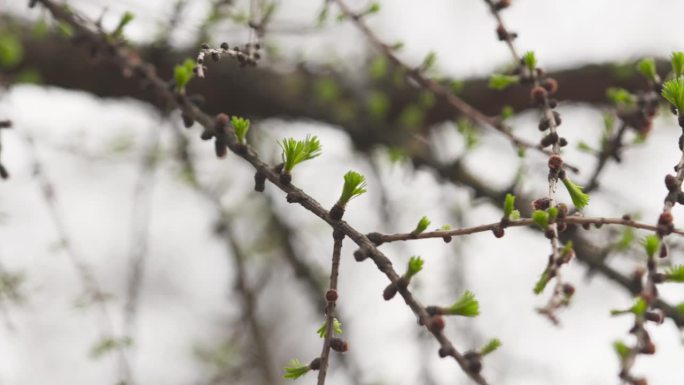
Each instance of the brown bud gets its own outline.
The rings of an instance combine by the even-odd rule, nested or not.
[[[436,333],[440,332],[444,329],[445,325],[445,321],[443,317],[440,315],[433,315],[435,316],[431,316],[428,322],[428,327],[432,332]]]
[[[667,275],[663,273],[654,273],[652,277],[653,282],[657,284],[662,283],[664,283],[667,279]]]
[[[446,236],[442,238],[445,243],[450,243],[452,241],[452,237],[450,236]]]
[[[649,341],[642,348],[640,352],[643,354],[647,355],[651,355],[655,354],[656,350],[656,345]]]
[[[540,86],[535,86],[530,92],[531,100],[538,104],[543,104],[545,100],[547,97],[547,90]]]
[[[532,202],[532,205],[535,210],[545,210],[549,208],[550,206],[550,199],[548,198],[541,198]]]
[[[504,41],[507,40],[508,36],[508,34],[504,27],[500,24],[499,24],[496,29],[497,37],[500,41]]]
[[[677,203],[684,205],[684,192],[680,191],[677,195]]]
[[[183,112],[181,115],[183,122],[185,128],[189,128],[193,126],[194,122],[194,119]]]
[[[337,221],[341,220],[344,214],[345,210],[345,208],[338,202],[332,207],[329,213],[331,219]]]
[[[632,385],[648,385],[648,380],[647,382],[646,378],[640,377],[642,378],[637,378],[633,380],[632,381]]]
[[[222,158],[226,157],[227,153],[227,147],[225,143],[217,138],[214,142],[215,146],[215,152],[217,157]]]
[[[1,121],[0,122],[0,128],[11,128],[12,126],[12,121],[8,120],[3,120]]]
[[[254,176],[255,185],[254,189],[258,192],[263,192],[265,189],[265,184],[266,176],[262,173],[258,171],[257,171]]]
[[[222,42],[220,46],[222,50],[228,50],[229,48],[229,47],[228,43],[224,42]]]
[[[393,283],[391,283],[384,289],[383,294],[383,298],[387,301],[391,300],[396,294],[398,289],[397,285]]]
[[[438,351],[439,357],[443,358],[448,356],[451,355],[450,350],[443,347],[440,347]]]
[[[338,294],[336,290],[334,289],[329,289],[326,293],[325,297],[328,302],[335,302],[338,298]]]
[[[544,89],[550,94],[554,94],[558,89],[558,83],[555,79],[551,78],[546,78],[541,84]]]
[[[671,213],[669,212],[663,212],[659,217],[658,223],[664,225],[668,225],[672,224],[673,220],[673,217]]]
[[[1,164],[0,165],[0,178],[3,179],[7,179],[9,178],[9,174],[6,168]]]
[[[668,174],[665,178],[665,184],[668,191],[675,191],[679,189],[678,182],[677,184],[677,179],[674,175]]]
[[[548,162],[548,166],[550,170],[558,170],[562,167],[563,163],[563,161],[561,157],[557,155],[553,155],[549,157]]]
[[[556,132],[552,132],[547,135],[542,139],[540,143],[542,147],[547,147],[557,142],[559,138],[558,134]]]
[[[511,5],[511,0],[500,0],[494,4],[495,9],[497,10],[501,10],[507,8]]]
[[[377,246],[378,246],[384,243],[383,239],[382,238],[382,234],[375,232],[370,233],[366,234],[366,237],[373,243]]]
[[[348,343],[347,341],[343,340],[340,338],[336,337],[331,339],[330,343],[330,347],[334,350],[340,352],[347,352],[349,348]]]
[[[667,245],[663,242],[660,247],[659,257],[662,259],[662,258],[666,258],[668,255],[668,250]]]
[[[357,249],[353,254],[356,261],[359,262],[360,262],[368,258],[368,255],[361,249]]]
[[[559,140],[559,146],[563,147],[567,146],[568,142],[566,138],[562,137],[560,137]]]
[[[556,234],[554,230],[555,229],[549,228],[545,231],[545,236],[547,239],[551,239],[555,238]]]
[[[645,317],[646,320],[660,324],[664,323],[664,317],[662,313],[660,312],[646,312]]]
[[[494,228],[491,230],[496,238],[501,238],[503,237],[505,233],[504,229],[500,226],[498,226]]]
[[[575,293],[575,289],[574,286],[568,283],[564,283],[562,288],[564,293],[566,297],[570,297]]]
[[[482,355],[477,352],[469,351],[464,354],[464,357],[467,363],[468,372],[477,374],[481,372],[482,368]]]
[[[292,179],[292,175],[284,170],[279,174],[279,178],[280,182],[286,185],[288,185],[291,183]]]
[[[320,369],[321,361],[320,357],[318,357],[311,361],[310,365],[309,363],[309,368],[312,370],[318,370]]]

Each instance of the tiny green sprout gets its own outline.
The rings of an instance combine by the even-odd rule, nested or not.
[[[423,216],[419,221],[416,227],[411,233],[415,235],[417,235],[423,232],[427,229],[431,222],[426,216]]]
[[[536,295],[538,295],[542,293],[550,280],[547,270],[545,270],[535,284],[533,291]]]
[[[660,244],[660,241],[657,235],[649,235],[644,238],[643,242],[642,242],[646,252],[649,257],[653,257],[659,248]]]
[[[662,92],[662,96],[675,107],[680,111],[684,111],[684,79],[680,78],[676,78],[668,81],[663,84]]]
[[[452,229],[452,226],[450,224],[446,224],[442,226],[441,225],[440,230],[447,231]]]
[[[552,207],[548,209],[548,218],[549,222],[553,222],[557,217],[558,213],[558,209],[556,207]]]
[[[533,222],[543,230],[544,230],[548,227],[549,219],[549,215],[546,211],[542,210],[535,210],[532,214],[532,218]]]
[[[568,241],[564,246],[562,250],[561,251],[561,256],[565,256],[572,252],[573,248],[573,243],[572,241]]]
[[[620,105],[631,106],[634,104],[634,96],[630,92],[625,89],[616,87],[611,87],[606,90],[606,95],[611,102],[616,105]]]
[[[365,193],[367,185],[364,176],[354,171],[348,171],[344,176],[344,183],[342,193],[340,197],[338,202],[343,206],[347,204],[350,200]]]
[[[616,353],[622,362],[623,361],[624,361],[629,357],[631,349],[623,342],[619,340],[618,340],[613,343],[613,347]]]
[[[284,164],[283,169],[285,172],[290,173],[296,165],[305,161],[315,158],[321,154],[321,146],[317,137],[307,135],[306,140],[296,140],[292,138],[288,138],[279,143],[282,149],[282,159]]]
[[[512,106],[508,105],[504,105],[501,111],[501,118],[504,120],[511,118],[514,114],[515,112]]]
[[[598,151],[593,148],[588,144],[584,141],[579,141],[577,145],[577,149],[582,152],[593,154],[597,153]]]
[[[672,68],[675,76],[677,78],[681,78],[684,73],[684,52],[678,51],[674,51],[676,52],[672,52],[671,61]]]
[[[534,74],[537,66],[537,60],[534,52],[532,51],[527,51],[523,56],[523,61],[526,66],[531,73]]]
[[[633,242],[636,237],[635,234],[634,229],[630,227],[626,227],[622,232],[621,237],[615,245],[616,250],[620,251],[624,251],[630,248]]]
[[[648,308],[648,304],[646,302],[643,298],[639,297],[636,301],[635,303],[630,309],[631,312],[637,315],[641,315],[645,313],[646,312]]]
[[[407,271],[406,275],[408,279],[414,276],[419,272],[421,271],[423,267],[424,261],[420,256],[413,256],[409,259]]]
[[[436,64],[437,58],[436,53],[432,51],[427,54],[422,63],[421,66],[422,71],[426,71],[431,69]]]
[[[174,66],[174,78],[176,87],[176,91],[182,93],[185,91],[185,87],[190,80],[194,77],[193,69],[195,64],[193,60],[188,58],[181,64]]]
[[[231,116],[231,123],[235,131],[236,136],[238,139],[239,143],[244,144],[245,142],[246,135],[250,127],[250,121],[244,118],[236,116]]]
[[[651,58],[644,58],[637,64],[637,68],[640,73],[648,80],[654,83],[657,83],[659,79],[656,69],[655,59]]]
[[[587,206],[589,202],[590,198],[588,194],[584,193],[581,186],[575,184],[567,177],[562,179],[563,183],[567,189],[573,203],[577,209],[581,209]]]
[[[676,308],[678,311],[680,313],[684,315],[684,302],[679,304],[676,307]]]
[[[515,195],[508,193],[505,198],[504,205],[504,217],[509,218],[515,208],[515,199],[516,199]]]
[[[485,345],[479,350],[480,355],[483,356],[493,352],[499,348],[502,344],[500,340],[495,338],[493,339],[492,339]]]
[[[380,10],[380,4],[377,2],[373,2],[363,14],[366,15],[374,14],[379,12]]]
[[[283,377],[287,379],[296,379],[304,375],[310,371],[309,366],[303,364],[297,359],[292,359],[284,369],[285,371]]]
[[[114,31],[111,35],[114,37],[120,37],[123,33],[124,28],[135,18],[134,14],[128,11],[126,11],[122,16],[120,19],[118,24]]]
[[[684,265],[674,265],[676,266],[667,267],[666,272],[667,281],[680,283],[684,283]]]
[[[337,318],[333,318],[333,330],[334,334],[341,334],[343,333],[342,328],[342,324]],[[324,321],[322,325],[316,332],[320,337],[320,338],[324,338],[326,333],[326,327],[327,321]]]
[[[447,308],[445,314],[454,315],[458,315],[468,317],[474,317],[480,314],[479,311],[479,303],[472,292],[467,289],[461,296],[454,304]]]
[[[490,89],[491,88],[497,90],[502,90],[514,84],[519,83],[519,78],[518,76],[498,74],[491,74],[488,85]]]

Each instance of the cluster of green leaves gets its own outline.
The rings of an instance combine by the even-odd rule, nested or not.
[[[495,338],[493,339],[492,339],[479,350],[480,355],[483,356],[493,352],[499,348],[502,344],[500,340]]]
[[[90,352],[91,357],[96,359],[101,357],[106,354],[114,350],[125,348],[132,345],[132,339],[129,337],[116,338],[110,337],[106,337],[97,342],[91,349]]]
[[[675,266],[668,267],[665,272],[667,277],[667,280],[671,282],[684,283],[684,265],[673,265]]]
[[[533,291],[536,295],[538,295],[542,293],[550,280],[549,274],[547,269],[546,268],[535,284]]]
[[[410,278],[414,276],[421,271],[423,267],[424,261],[420,256],[412,256],[409,260],[406,275],[407,278]]]
[[[515,209],[515,199],[516,199],[515,195],[509,193],[506,195],[503,208],[504,208],[504,217],[511,220],[515,220],[520,218],[520,211]]]
[[[446,309],[446,314],[452,315],[456,315],[468,317],[474,317],[480,314],[479,309],[479,303],[475,297],[474,293],[468,290],[466,290],[456,302]]]
[[[478,142],[478,131],[470,120],[466,119],[459,119],[456,124],[457,131],[464,137],[465,141],[465,146],[466,150],[470,150],[476,146]]]
[[[135,18],[134,14],[128,11],[126,11],[121,17],[115,29],[112,33],[111,36],[114,38],[118,38],[122,36],[123,34],[124,28]]]
[[[630,92],[623,88],[615,87],[611,87],[607,89],[606,94],[607,98],[614,104],[620,106],[634,106],[634,96]]]
[[[543,230],[546,230],[548,226],[549,222],[549,214],[547,211],[541,210],[535,210],[532,214],[532,218],[533,222]]]
[[[616,353],[621,361],[625,361],[629,357],[631,349],[622,341],[618,340],[613,343],[613,347]]]
[[[652,258],[658,250],[660,245],[660,239],[655,235],[649,235],[644,238],[643,242],[642,242],[647,255]]]
[[[11,68],[19,64],[23,60],[24,52],[21,42],[17,35],[9,32],[2,32],[0,35],[0,68]]]
[[[654,83],[656,83],[660,80],[657,73],[655,60],[652,58],[643,58],[637,65],[637,70],[648,80]]]
[[[342,193],[339,199],[339,201],[342,205],[346,205],[350,200],[365,193],[367,185],[364,176],[354,171],[348,171],[344,176],[344,183]]]
[[[496,74],[492,74],[489,79],[488,87],[497,90],[502,90],[514,84],[519,83],[519,77],[512,75]]]
[[[570,196],[573,203],[577,209],[581,209],[587,206],[591,197],[583,191],[582,187],[573,183],[569,178],[565,177],[562,180]]]
[[[637,315],[642,315],[648,310],[648,305],[646,301],[640,297],[636,299],[636,300],[633,306],[628,309],[624,310],[611,310],[610,313],[613,316],[627,314],[631,313]]]
[[[342,324],[337,318],[333,318],[333,333],[336,334],[342,334],[343,332],[342,328]],[[327,323],[325,320],[322,325],[316,332],[319,336],[320,338],[324,338],[326,333],[326,329]]]
[[[284,165],[283,170],[290,173],[296,165],[308,160],[315,158],[321,154],[321,144],[316,136],[307,135],[306,140],[296,140],[292,138],[283,139],[283,141],[279,143],[282,149],[282,158]]]
[[[500,116],[504,120],[511,118],[514,114],[515,112],[512,106],[508,105],[504,105],[502,108]]]
[[[245,142],[246,135],[250,127],[250,121],[244,118],[236,116],[231,116],[231,123],[234,129],[237,138],[240,143],[244,144]]]
[[[308,365],[303,364],[297,359],[292,359],[284,369],[286,373],[282,376],[287,379],[296,379],[306,374],[311,370]]]
[[[523,56],[523,62],[531,73],[534,74],[537,66],[537,60],[534,52],[532,51],[527,51]]]
[[[436,53],[433,50],[426,55],[421,65],[421,69],[424,71],[427,71],[431,69],[435,66],[437,59]]]
[[[675,107],[676,107],[678,111],[684,111],[684,78],[675,78],[664,83],[662,90],[662,96]]]
[[[185,92],[185,87],[194,76],[194,72],[193,70],[195,63],[193,60],[188,58],[181,64],[174,66],[174,76],[176,91],[181,93]]]
[[[415,228],[412,232],[412,234],[419,234],[425,231],[431,223],[431,221],[425,216],[423,216],[419,221]]]

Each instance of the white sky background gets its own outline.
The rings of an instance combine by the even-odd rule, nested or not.
[[[0,118],[11,117],[18,130],[3,135],[3,159],[14,177],[0,187],[0,262],[8,269],[25,269],[27,304],[9,309],[16,330],[0,329],[0,384],[19,385],[50,383],[90,384],[111,383],[115,367],[111,358],[91,362],[87,354],[97,335],[95,311],[73,309],[81,288],[66,256],[52,248],[57,237],[31,173],[29,153],[19,133],[25,129],[38,138],[38,153],[56,186],[59,205],[77,252],[92,265],[100,282],[115,297],[110,306],[119,310],[125,288],[133,189],[138,176],[139,157],[150,131],[160,120],[149,108],[133,101],[100,100],[75,92],[28,86],[14,88],[0,99]],[[617,384],[618,364],[610,343],[625,338],[631,320],[607,316],[610,309],[631,304],[625,292],[600,278],[584,282],[584,268],[572,263],[565,276],[579,288],[572,307],[561,313],[563,328],[555,328],[533,311],[547,299],[532,296],[531,287],[544,266],[549,241],[523,229],[510,229],[501,241],[485,233],[446,246],[439,240],[383,247],[401,270],[411,254],[422,254],[427,262],[416,292],[424,303],[447,303],[461,293],[454,288],[466,287],[478,294],[483,314],[475,320],[449,320],[449,336],[462,351],[498,336],[505,346],[486,360],[484,374],[495,384]],[[134,353],[135,370],[140,384],[193,384],[207,371],[191,354],[196,345],[211,345],[238,311],[236,298],[230,292],[231,273],[224,246],[210,234],[215,215],[210,204],[180,181],[176,167],[164,162],[154,178],[149,260]],[[666,57],[672,49],[682,49],[679,17],[684,11],[683,1],[578,1],[518,0],[504,15],[508,26],[519,33],[520,50],[534,49],[543,67],[558,68],[584,63],[626,59],[650,54]],[[422,381],[413,365],[427,358],[439,383],[468,383],[451,360],[438,360],[435,345],[430,339],[423,350],[411,339],[418,332],[412,315],[399,298],[385,303],[380,296],[386,281],[370,263],[358,264],[351,259],[352,245],[346,241],[340,283],[342,317],[354,357],[365,370],[368,380],[391,384],[416,384]],[[370,22],[386,42],[405,41],[404,56],[416,64],[431,50],[437,51],[440,71],[455,76],[485,75],[510,59],[504,45],[495,39],[494,24],[482,1],[383,1],[383,11]],[[423,214],[437,225],[451,221],[448,211],[459,205],[468,226],[497,220],[500,214],[490,206],[470,204],[462,188],[438,189],[429,174],[388,165],[384,176],[396,214],[389,225],[381,222],[377,181],[369,183],[370,193],[352,202],[345,219],[362,231],[409,231]],[[680,133],[672,116],[659,117],[649,142],[626,152],[622,167],[608,166],[602,193],[594,193],[587,215],[618,216],[625,212],[641,212],[645,222],[655,222],[665,193],[662,180],[679,158],[676,140]],[[342,173],[351,168],[371,175],[368,165],[356,159],[345,136],[320,124],[268,121],[258,128],[274,138],[320,134],[325,152],[320,158],[298,168],[294,181],[327,206],[336,200]],[[349,24],[343,24],[322,32],[278,38],[284,55],[309,62],[335,63],[352,68],[363,61],[367,44]],[[296,287],[285,289],[277,283],[293,279],[288,269],[263,295],[273,312],[287,310],[279,301],[296,299],[290,311],[303,315],[275,322],[290,343],[276,348],[279,365],[296,356],[304,361],[318,354],[320,342],[313,332],[319,323]],[[252,194],[251,170],[238,160],[215,161],[211,147],[191,136],[202,165],[202,180],[230,186],[224,205],[247,216],[264,196]],[[684,355],[677,331],[668,320],[662,327],[650,327],[659,354],[638,359],[636,371],[648,377],[650,385],[673,385]],[[128,8],[138,16],[128,31],[132,39],[148,39],[169,12],[171,1],[74,1],[70,4],[96,17],[106,3],[110,5],[109,26]],[[488,133],[468,161],[482,176],[503,187],[519,165],[506,140]],[[300,221],[308,259],[327,269],[331,245],[328,227],[300,209],[281,204],[290,219]],[[602,116],[582,106],[561,105],[564,121],[560,131],[575,145],[580,138],[596,144]],[[283,25],[310,25],[320,1],[284,1],[276,20]],[[521,135],[537,141],[536,114],[526,114],[512,121]],[[136,140],[131,154],[116,156],[106,152],[113,142],[129,135]],[[57,149],[74,141],[105,160],[87,160]],[[524,188],[541,196],[545,190],[545,172],[532,171]],[[462,151],[461,139],[447,128],[440,138],[454,154]],[[589,171],[593,159],[570,148],[565,158]],[[231,26],[215,40],[241,41],[245,32]],[[662,295],[676,303],[684,300],[682,288],[665,286]],[[206,9],[205,1],[193,1],[187,15],[199,18]],[[0,0],[0,7],[9,6],[26,16],[25,1]],[[197,24],[189,19],[176,37],[181,44]],[[532,170],[541,170],[545,160],[531,153],[526,162]],[[261,149],[267,159],[276,160],[276,146]],[[626,271],[638,261],[617,262],[614,256],[612,262]],[[464,268],[451,283],[444,273]],[[330,384],[344,384],[346,379],[333,373]],[[470,324],[478,333],[459,334],[459,330]],[[675,223],[681,222],[682,207],[676,207]],[[169,146],[169,135],[163,135],[162,142]],[[464,275],[468,283],[454,283]],[[298,381],[313,383],[312,376]]]

